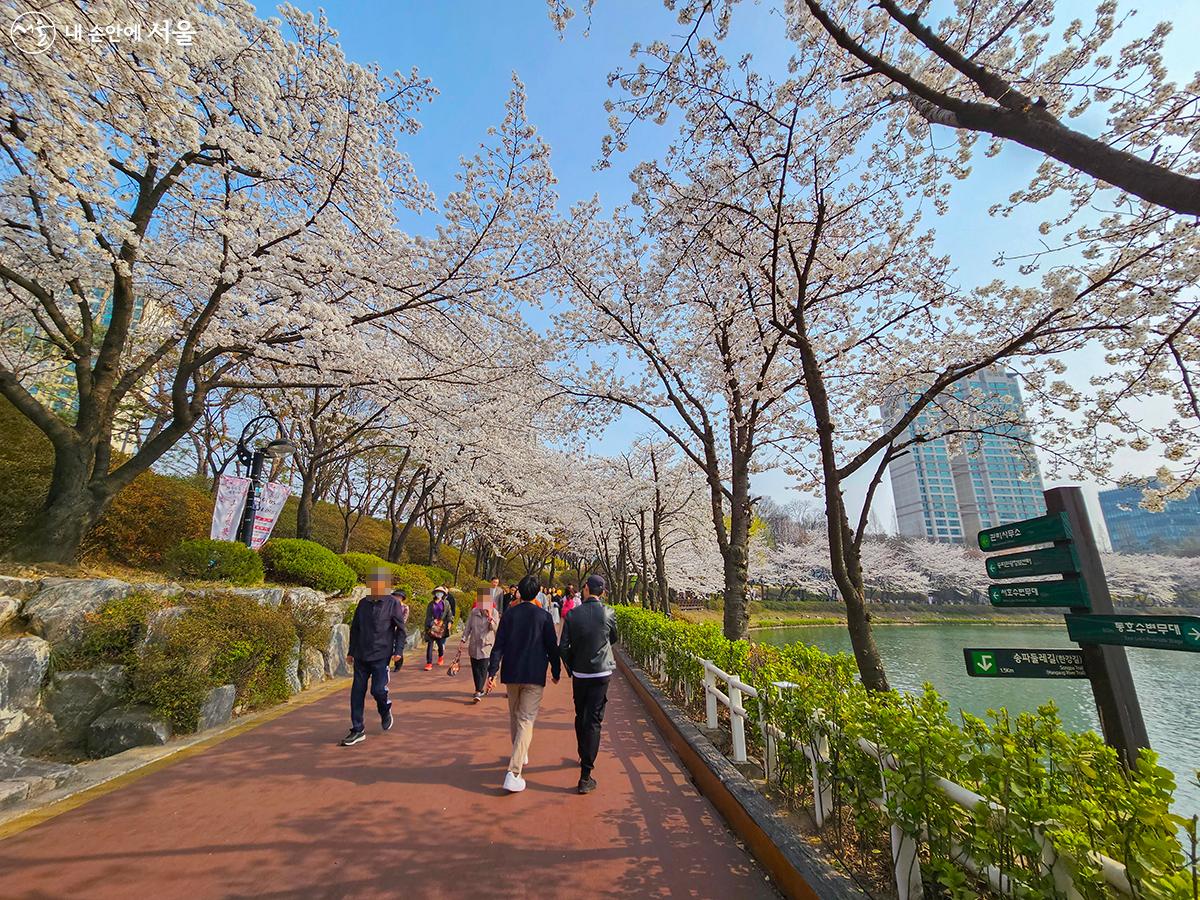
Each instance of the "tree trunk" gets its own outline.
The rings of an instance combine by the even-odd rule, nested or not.
[[[312,540],[312,512],[314,504],[314,473],[310,468],[301,471],[302,488],[297,507],[296,522],[296,537],[301,539]]]
[[[861,681],[870,690],[886,691],[890,688],[881,657],[873,637],[863,589],[860,548],[851,532],[846,515],[833,436],[834,428],[828,396],[815,352],[807,337],[803,319],[797,314],[798,347],[800,351],[806,387],[817,429],[823,476],[831,572],[846,606],[847,626]]]
[[[87,467],[80,454],[60,451],[56,454],[54,472],[47,498],[40,511],[23,524],[21,534],[13,544],[12,556],[23,561],[68,564],[74,561],[83,538],[103,513],[114,494],[103,492],[98,495],[93,484],[88,483],[86,472]]]
[[[749,495],[749,472],[744,462],[735,461],[732,474],[732,498],[730,506],[730,525],[727,545],[724,549],[724,606],[723,629],[725,636],[732,641],[748,638],[749,628],[748,579],[748,547],[752,513]]]

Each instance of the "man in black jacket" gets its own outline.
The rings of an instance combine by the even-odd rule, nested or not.
[[[527,761],[533,730],[545,687],[547,665],[551,668],[553,683],[558,684],[561,669],[555,630],[550,613],[531,602],[539,591],[538,579],[527,575],[518,585],[519,602],[513,604],[501,618],[489,661],[487,691],[494,687],[496,674],[499,669],[501,682],[505,684],[510,714],[510,731],[513,747],[503,786],[505,790],[513,793],[525,790],[525,782],[521,773]]]
[[[388,665],[401,659],[407,638],[405,627],[405,612],[398,598],[391,594],[391,574],[387,570],[375,569],[369,577],[370,595],[360,599],[351,624],[348,659],[353,665],[353,682],[351,692],[351,730],[341,742],[342,746],[350,746],[365,740],[364,707],[368,681],[381,718],[382,730],[387,731],[392,727],[393,719],[388,692]]]
[[[598,751],[608,688],[615,664],[612,646],[618,639],[615,612],[601,601],[607,585],[602,575],[594,574],[588,578],[584,587],[582,603],[564,618],[559,652],[573,683],[573,696],[575,708],[575,729],[582,773],[577,788],[580,794],[591,793],[597,785],[592,775]]]

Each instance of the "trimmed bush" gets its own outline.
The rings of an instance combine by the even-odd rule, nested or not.
[[[383,568],[395,572],[397,566],[374,554],[358,552],[341,553],[341,560],[354,571],[360,583],[365,583],[367,578],[372,571],[378,568]]]
[[[140,475],[114,498],[109,508],[87,535],[81,548],[81,557],[88,559],[109,559],[131,567],[157,569],[161,568],[170,552],[183,540],[202,538],[209,532],[213,501],[209,493],[183,480],[164,476],[149,471]]]
[[[300,539],[279,538],[270,540],[263,546],[260,552],[267,571],[274,581],[311,587],[323,591],[342,594],[350,592],[358,581],[355,572],[332,551],[317,543]]]
[[[1062,896],[1036,832],[1040,830],[1084,897],[1108,896],[1098,854],[1123,862],[1138,897],[1193,897],[1196,865],[1180,844],[1180,829],[1190,822],[1171,813],[1175,774],[1157,764],[1156,753],[1143,749],[1133,769],[1124,770],[1115,751],[1093,732],[1066,732],[1052,702],[1016,715],[1001,707],[982,718],[962,712],[955,715],[930,684],[913,694],[867,691],[857,679],[853,658],[846,654],[831,655],[799,643],[781,647],[725,639],[717,626],[686,623],[638,607],[615,608],[622,645],[635,660],[660,672],[665,688],[703,719],[704,673],[696,658],[708,659],[755,687],[760,698],[744,700],[755,727],[764,715],[782,731],[774,777],[802,803],[812,764],[804,750],[828,746],[821,777],[836,786],[834,821],[852,822],[861,846],[886,845],[888,824],[874,799],[886,793],[888,816],[921,844],[923,874],[941,896],[978,897],[985,889],[951,861],[968,855],[980,869],[990,865],[1023,886],[1028,897]],[[959,806],[938,786],[944,776],[982,796],[985,802],[971,812]],[[756,753],[764,753],[760,728],[747,726],[746,735]],[[839,828],[827,829],[825,839],[840,841]],[[771,685],[790,681],[793,688],[776,693]],[[863,737],[878,747],[878,752],[864,753]]]
[[[168,554],[167,562],[172,573],[189,579],[221,581],[243,585],[261,584],[264,579],[264,568],[261,556],[242,543],[201,538],[182,542]]]

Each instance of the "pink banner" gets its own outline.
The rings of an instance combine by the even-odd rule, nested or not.
[[[275,483],[269,483],[263,487],[256,510],[251,545],[253,549],[259,548],[268,539],[290,493],[290,488],[287,484]]]
[[[236,540],[237,532],[243,513],[250,482],[249,478],[226,474],[222,474],[219,481],[210,533],[210,537],[215,540],[232,541]]]

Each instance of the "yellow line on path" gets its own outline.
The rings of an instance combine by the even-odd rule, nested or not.
[[[126,772],[0,824],[0,841],[9,838],[134,782],[154,772],[201,753],[228,740],[281,717],[297,709],[322,699],[348,686],[350,679],[341,678],[328,681],[294,696],[284,703],[241,718],[237,723],[209,737],[204,738]]]

